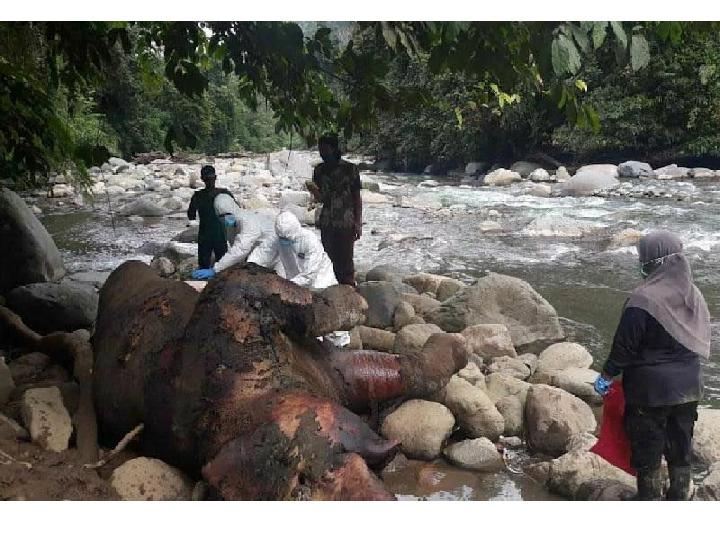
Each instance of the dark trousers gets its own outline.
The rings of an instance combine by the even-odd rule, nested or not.
[[[321,231],[321,238],[323,246],[333,265],[334,272],[338,283],[355,286],[354,251],[355,233],[352,229],[348,231],[339,229],[323,228]]]
[[[631,464],[637,470],[660,468],[663,453],[670,467],[687,467],[691,465],[692,440],[695,420],[697,420],[697,401],[684,404],[660,407],[640,407],[626,403],[624,422],[631,448]]]
[[[219,261],[222,256],[227,252],[227,243],[224,238],[216,238],[218,239],[200,240],[198,244],[198,258],[199,268],[203,269],[212,268],[212,255],[214,252],[215,258],[215,262]]]

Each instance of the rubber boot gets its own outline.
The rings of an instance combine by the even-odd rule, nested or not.
[[[669,467],[669,474],[670,486],[667,493],[667,500],[672,501],[686,501],[690,499],[691,484],[692,476],[691,467],[687,466],[683,467]]]
[[[662,479],[661,470],[659,467],[654,469],[642,469],[637,471],[637,497],[633,500],[644,501],[657,501],[661,500],[663,483]]]

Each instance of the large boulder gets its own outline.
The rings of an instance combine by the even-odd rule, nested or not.
[[[659,180],[669,180],[688,177],[689,175],[690,169],[685,167],[679,167],[675,164],[671,164],[660,168],[653,171],[655,176]]]
[[[556,182],[560,183],[564,183],[570,180],[571,176],[567,170],[564,166],[560,166],[557,170],[555,175],[556,181]]]
[[[534,383],[550,384],[552,380],[552,376],[561,371],[571,368],[587,369],[592,365],[593,359],[591,355],[584,346],[576,343],[568,342],[554,344],[545,349],[540,355],[538,359],[538,366],[530,381]]]
[[[401,329],[394,338],[393,353],[410,356],[420,353],[429,337],[436,333],[443,333],[442,329],[432,324],[410,324]]]
[[[0,188],[0,250],[3,254],[0,270],[0,295],[18,286],[31,283],[55,281],[61,279],[65,273],[61,256],[52,238],[28,206],[16,193],[5,188]]]
[[[603,402],[602,398],[594,389],[594,383],[600,373],[591,369],[573,367],[554,373],[551,377],[550,385],[558,387],[592,405],[601,405]]]
[[[617,177],[606,172],[593,170],[587,170],[577,173],[567,181],[558,185],[557,189],[560,194],[564,196],[589,196],[599,190],[607,189],[615,186],[619,184]]]
[[[436,299],[441,302],[446,300],[455,294],[465,286],[465,285],[462,281],[451,278],[446,277],[439,285],[436,294]]]
[[[439,308],[443,303],[427,295],[423,294],[423,295],[411,293],[403,293],[401,296],[402,301],[409,303],[413,308],[417,316],[424,317],[435,310]]]
[[[33,330],[43,333],[47,333],[55,331],[70,331],[82,328],[89,328],[94,324],[97,313],[98,303],[98,294],[94,287],[73,283],[66,282],[62,283],[37,283],[16,288],[7,295],[7,301],[8,307],[17,313]]]
[[[63,403],[62,395],[57,387],[49,387],[47,388],[36,388],[28,390],[22,395],[21,412],[24,423],[30,434],[32,440],[46,450],[57,452],[61,452],[67,449],[72,430],[71,418]]]
[[[193,489],[193,483],[187,478],[183,472],[159,460],[143,457],[128,460],[113,472],[110,481],[122,500],[135,501],[190,501]]]
[[[611,176],[618,177],[618,166],[611,164],[588,164],[590,165],[581,166],[576,172],[576,174],[589,172],[605,174]]]
[[[401,301],[397,306],[393,318],[393,325],[395,330],[397,331],[410,324],[412,324],[412,320],[416,317],[415,311],[411,304],[404,301]]]
[[[502,398],[495,403],[497,409],[504,419],[504,430],[503,435],[507,437],[518,436],[522,435],[524,428],[524,409],[523,404],[517,395],[510,395]]]
[[[542,165],[538,163],[525,161],[517,161],[511,165],[511,170],[518,173],[523,177],[527,177],[531,175],[535,170],[542,168]]]
[[[375,328],[363,326],[358,326],[360,338],[364,348],[374,350],[385,352],[392,352],[394,348],[397,335],[391,332]]]
[[[698,419],[695,423],[693,441],[693,453],[696,459],[702,464],[707,465],[720,461],[720,410],[716,409],[698,409]]]
[[[564,335],[555,309],[526,282],[514,277],[492,273],[478,280],[474,285],[466,287],[444,302],[439,308],[428,314],[427,320],[450,332],[461,332],[469,326],[481,324],[502,324],[506,326],[516,347],[530,345],[537,342],[556,341],[562,339]]]
[[[497,358],[493,358],[487,368],[488,373],[504,373],[521,380],[527,380],[531,374],[530,368],[522,358],[505,356]]]
[[[502,324],[481,324],[470,326],[461,332],[465,338],[468,345],[474,353],[482,357],[490,358],[506,356],[515,357],[517,354],[513,345],[511,336],[506,326]]]
[[[454,375],[443,390],[443,402],[455,416],[462,430],[471,438],[485,437],[494,441],[504,432],[504,419],[495,407],[491,399],[481,389],[456,375]]]
[[[452,463],[463,468],[484,472],[496,472],[504,469],[504,462],[494,443],[486,438],[482,437],[478,438],[465,440],[448,446],[444,451],[444,456]]]
[[[368,309],[366,321],[367,326],[379,328],[385,328],[393,326],[393,318],[396,307],[400,303],[402,294],[412,287],[400,283],[368,281],[357,286],[357,292],[364,297],[368,304]]]
[[[403,274],[399,270],[396,265],[380,265],[373,268],[367,272],[365,280],[369,282],[374,281],[395,282],[402,281]]]
[[[520,174],[514,171],[500,168],[485,175],[484,180],[484,184],[490,186],[508,186],[515,182],[520,182],[522,179]]]
[[[482,372],[478,365],[474,362],[469,361],[466,367],[459,371],[456,375],[461,378],[467,381],[471,384],[480,388],[483,389],[485,388],[485,376]]]
[[[566,454],[550,462],[548,486],[551,491],[559,495],[573,500],[580,499],[583,492],[588,493],[591,487],[601,482],[606,483],[616,483],[624,487],[627,493],[633,493],[635,489],[635,478],[626,472],[614,466],[601,457],[594,453],[586,451],[574,451]]]
[[[493,402],[496,403],[506,396],[516,396],[521,402],[524,408],[526,403],[527,395],[529,389],[531,385],[506,373],[492,373],[485,377],[486,392]]]
[[[652,167],[648,163],[636,161],[627,161],[622,163],[618,167],[618,176],[626,178],[633,178],[646,177],[652,175],[653,171]]]
[[[558,456],[566,452],[569,442],[574,435],[586,432],[593,432],[598,425],[592,410],[585,402],[563,390],[545,385],[533,385],[528,391],[525,409],[525,416],[528,444],[534,451],[553,456]]]
[[[402,453],[411,458],[430,460],[437,458],[440,454],[445,441],[451,433],[455,420],[449,409],[440,403],[418,400],[411,400],[404,403],[395,411],[386,417],[381,428],[381,433],[386,439],[400,441]]]
[[[693,499],[695,500],[708,501],[720,501],[720,462],[716,462],[709,468],[709,473],[698,488]]]
[[[528,177],[530,181],[535,182],[549,182],[551,179],[550,174],[544,168],[538,168],[532,171]]]
[[[150,217],[159,217],[169,213],[170,210],[159,204],[155,198],[143,197],[128,203],[117,210],[118,215]]]

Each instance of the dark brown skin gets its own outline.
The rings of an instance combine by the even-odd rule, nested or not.
[[[348,286],[336,286],[315,294],[254,265],[232,267],[211,281],[199,296],[185,284],[162,279],[143,263],[125,263],[112,274],[101,294],[97,328],[94,340],[96,356],[96,403],[103,432],[118,438],[142,421],[146,425],[141,439],[146,452],[192,472],[201,470],[216,495],[228,499],[323,499],[382,500],[394,498],[368,468],[391,460],[397,450],[397,442],[383,440],[353,411],[366,411],[371,401],[430,395],[446,384],[452,374],[465,365],[467,353],[462,337],[447,334],[432,337],[422,354],[415,359],[369,351],[343,351],[314,338],[338,329],[350,329],[364,319],[365,301]]]

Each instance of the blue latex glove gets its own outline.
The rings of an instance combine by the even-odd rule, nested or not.
[[[226,226],[234,227],[236,224],[236,220],[235,216],[231,214],[224,215],[224,219]]]
[[[613,383],[612,379],[610,380],[605,379],[602,375],[599,375],[596,380],[594,384],[594,388],[597,393],[601,396],[605,396],[609,391],[610,387]]]
[[[216,272],[212,269],[200,269],[193,271],[191,275],[193,279],[200,280],[206,280],[210,279],[215,276]]]

